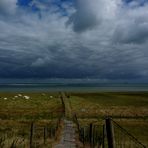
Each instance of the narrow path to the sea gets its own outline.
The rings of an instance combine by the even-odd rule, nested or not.
[[[65,119],[64,122],[64,127],[62,133],[61,139],[59,143],[56,145],[55,144],[55,148],[76,148],[75,130],[74,123],[71,121],[69,121]]]
[[[63,100],[65,105],[65,117],[69,119],[72,119],[73,118],[72,111],[70,103],[70,99],[64,94],[66,93],[62,93]]]
[[[72,113],[70,104],[69,100],[63,92],[61,98],[62,96],[63,100],[65,105],[65,114],[64,123],[64,127],[61,134],[61,138],[60,142],[56,145],[55,144],[55,148],[76,148],[76,130],[75,125],[72,120]]]

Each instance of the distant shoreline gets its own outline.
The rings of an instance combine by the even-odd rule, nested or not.
[[[136,91],[143,92],[147,92],[148,90],[148,84],[113,84],[89,83],[8,83],[4,84],[0,84],[0,92],[55,92],[60,91],[77,92],[138,92]]]

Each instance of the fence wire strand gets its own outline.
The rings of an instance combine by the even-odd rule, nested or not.
[[[139,140],[132,135],[126,130],[122,127],[116,122],[113,120],[112,121],[114,129],[115,137],[115,142],[116,148],[145,148],[147,147],[140,142],[139,141]]]

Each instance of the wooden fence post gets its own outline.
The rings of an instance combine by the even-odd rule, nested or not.
[[[62,105],[63,111],[64,117],[65,115],[65,105],[64,100],[62,94],[60,97]]]
[[[34,123],[32,121],[31,125],[30,134],[30,148],[34,147],[33,146],[33,137],[34,127]]]
[[[89,135],[90,147],[92,147],[92,138],[93,140],[92,136],[93,136],[92,132],[93,126],[91,122],[90,126]]]
[[[106,126],[107,138],[108,144],[108,148],[115,148],[115,143],[114,130],[112,122],[113,121],[109,118],[107,118],[106,121]]]
[[[102,148],[105,148],[105,125],[103,125],[103,133],[102,144]]]
[[[46,144],[46,140],[47,130],[46,132],[47,129],[45,125],[44,130],[44,144]]]
[[[85,126],[83,129],[83,145],[85,145]]]
[[[77,125],[78,131],[80,134],[80,128],[78,120],[76,114],[73,116],[75,117],[75,121]]]
[[[95,142],[96,138],[95,135],[96,137],[95,133],[96,135],[95,130],[96,128],[94,124],[92,132],[93,132],[93,134],[92,139],[93,137],[92,142],[92,146],[95,147],[95,144],[96,140]]]

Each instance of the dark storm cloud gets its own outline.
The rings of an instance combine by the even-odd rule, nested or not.
[[[133,43],[137,44],[147,42],[148,40],[148,10],[148,4],[144,5],[146,6],[140,7],[142,6],[137,7],[137,6],[133,8],[129,8],[125,9],[128,11],[125,11],[121,12],[126,14],[122,15],[121,13],[121,20],[119,20],[119,22],[115,30],[113,38],[115,42],[127,43]]]
[[[114,41],[116,42],[125,43],[129,44],[127,43],[133,43],[137,44],[147,42],[148,40],[148,23],[144,24],[138,24],[135,23],[131,25],[130,23],[130,26],[118,26],[115,32]]]
[[[148,6],[146,3],[142,6],[134,5],[125,5],[123,1],[115,0],[77,0],[76,6],[71,4],[73,3],[65,1],[59,5],[59,2],[52,5],[49,0],[50,6],[40,0],[33,1],[27,5],[31,11],[17,4],[17,1],[13,0],[1,0],[0,3],[0,16],[0,77],[49,77],[80,78],[88,77],[92,78],[111,79],[139,79],[147,77],[148,73],[148,50],[147,52],[148,44]],[[35,12],[34,9],[30,9],[34,6],[40,10]]]
[[[73,14],[72,15],[67,23],[73,25],[73,28],[75,32],[82,32],[88,29],[92,29],[96,26],[98,25],[99,21],[97,17],[96,13],[94,9],[95,3],[92,2],[87,0],[83,1],[85,0],[76,0],[76,12]]]

